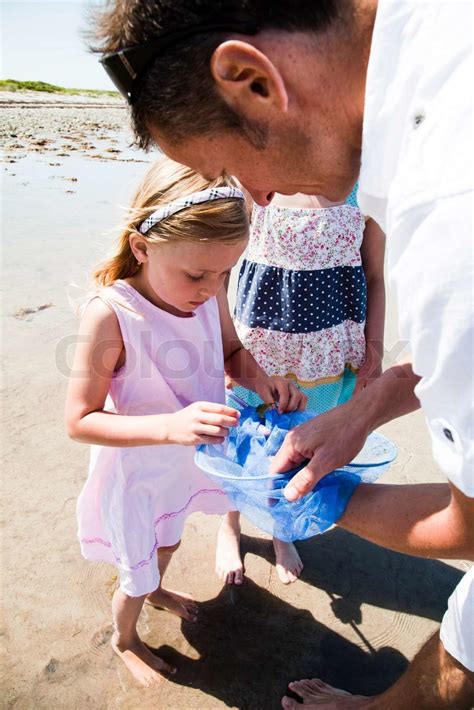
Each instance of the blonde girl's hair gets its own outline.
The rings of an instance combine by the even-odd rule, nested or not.
[[[112,284],[117,280],[131,277],[139,271],[140,267],[132,252],[129,241],[132,234],[136,234],[151,244],[157,244],[170,241],[207,242],[230,244],[247,238],[249,229],[249,214],[245,200],[233,198],[215,200],[191,206],[168,217],[155,225],[144,235],[140,234],[139,227],[143,221],[161,206],[195,192],[216,187],[237,186],[231,177],[219,177],[211,182],[189,168],[164,157],[153,164],[143,179],[138,188],[126,216],[125,223],[120,234],[115,253],[102,264],[93,275],[96,285],[104,287]]]

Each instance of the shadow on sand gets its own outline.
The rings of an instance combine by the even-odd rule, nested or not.
[[[463,573],[441,562],[410,557],[380,548],[340,529],[336,528],[325,535],[298,545],[305,565],[302,580],[327,592],[335,615],[340,621],[351,625],[361,640],[361,648],[317,621],[309,611],[295,608],[247,578],[241,588],[224,588],[216,598],[200,605],[200,620],[198,626],[183,621],[182,630],[189,643],[201,655],[198,660],[187,658],[166,645],[156,650],[167,660],[179,666],[179,674],[171,681],[198,688],[229,706],[247,710],[268,710],[281,707],[280,701],[289,681],[306,677],[321,677],[330,683],[354,692],[373,695],[391,686],[407,666],[407,658],[388,644],[398,635],[389,628],[380,630],[378,650],[374,650],[358,627],[362,620],[361,604],[366,603],[386,609],[440,621],[446,608],[447,599]],[[271,543],[244,535],[242,545],[244,554],[253,553],[272,560]]]

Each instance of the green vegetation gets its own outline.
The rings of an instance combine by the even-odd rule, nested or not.
[[[10,91],[14,92],[23,91],[35,91],[51,93],[60,93],[72,95],[107,96],[119,97],[119,93],[115,91],[111,90],[76,89],[60,87],[40,81],[20,81],[9,79],[0,80],[0,91]]]

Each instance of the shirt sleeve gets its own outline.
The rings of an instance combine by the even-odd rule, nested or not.
[[[474,356],[473,278],[472,215],[472,191],[438,200],[412,209],[409,214],[395,214],[390,229],[394,249],[392,274],[395,278],[398,294],[400,335],[409,342],[413,358],[413,370],[422,378],[415,390],[425,413],[431,437],[434,458],[450,481],[467,496],[474,497],[473,376]]]
[[[446,651],[470,671],[474,671],[474,567],[471,567],[461,580],[448,601],[448,609],[443,618],[440,631],[440,638]]]

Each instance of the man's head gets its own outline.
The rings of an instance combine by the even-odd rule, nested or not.
[[[364,13],[356,12],[356,5],[374,5],[354,0],[309,0],[296,3],[292,0],[174,0],[113,0],[100,18],[97,32],[101,52],[108,53],[154,40],[159,34],[193,25],[218,23],[235,27],[242,19],[254,23],[258,31],[251,35],[222,31],[197,32],[174,44],[153,59],[134,83],[132,95],[132,121],[139,145],[146,148],[155,142],[171,157],[212,178],[224,172],[235,175],[261,204],[267,203],[273,191],[319,193],[336,200],[349,192],[358,174],[364,75],[367,51],[361,38],[367,34]]]

